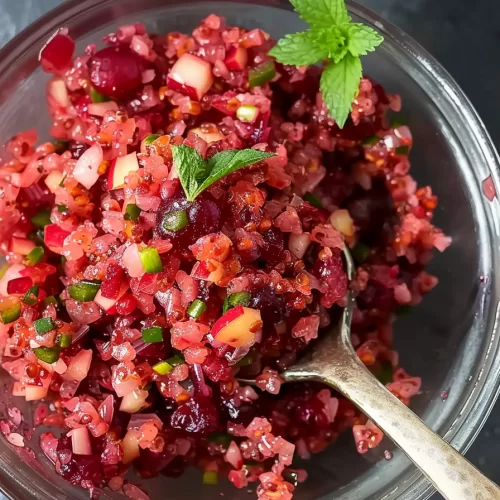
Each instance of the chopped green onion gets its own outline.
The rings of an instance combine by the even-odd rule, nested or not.
[[[176,355],[166,360],[167,363],[174,367],[181,365],[185,363],[185,361],[183,357],[179,355]]]
[[[68,175],[64,175],[64,176],[59,184],[59,187],[64,187],[64,181],[66,180],[67,176]]]
[[[137,221],[139,218],[141,211],[141,209],[135,204],[131,203],[127,205],[124,216],[125,220],[130,220]]]
[[[238,119],[243,122],[253,122],[258,114],[258,110],[256,106],[252,105],[241,105],[237,110],[236,114]]]
[[[151,145],[154,141],[160,137],[162,137],[158,134],[151,134],[145,138],[144,141],[146,145]]]
[[[59,304],[55,296],[48,296],[43,300],[44,305],[48,305],[52,304],[56,306],[60,305]]]
[[[246,292],[239,292],[229,295],[225,300],[223,306],[223,312],[226,313],[230,309],[236,307],[240,305],[244,306],[248,306],[250,302],[251,298],[251,294]]]
[[[80,302],[88,302],[93,301],[95,297],[101,286],[101,282],[97,281],[82,281],[68,287],[68,291],[71,298]]]
[[[139,251],[139,256],[144,269],[147,274],[155,274],[163,271],[163,267],[161,259],[157,249],[150,247],[145,247]]]
[[[203,484],[206,485],[217,485],[218,481],[218,475],[216,471],[205,471],[203,475]]]
[[[59,204],[58,206],[57,204],[58,212],[63,213],[67,212],[69,211],[69,207],[63,204]]]
[[[30,232],[27,236],[27,238],[33,241],[38,245],[36,246],[40,246],[44,245],[44,231],[45,230],[41,229],[36,231]]]
[[[59,345],[61,348],[65,348],[70,346],[72,343],[73,336],[69,334],[62,334],[60,338]]]
[[[42,361],[49,364],[55,363],[59,358],[59,350],[55,348],[39,347],[32,350],[37,358]]]
[[[274,62],[270,60],[263,63],[255,68],[249,70],[249,86],[252,87],[261,86],[274,78],[276,74],[276,70]]]
[[[36,265],[37,264],[43,259],[44,255],[44,248],[40,246],[36,246],[34,249],[29,252],[27,256],[27,260],[29,260],[32,265]]]
[[[386,361],[386,362],[382,363],[382,365],[381,370],[377,376],[378,380],[384,385],[388,384],[388,383],[392,382],[393,378],[393,368],[392,363]]]
[[[370,254],[370,248],[366,245],[360,242],[356,244],[356,245],[352,250],[352,254],[353,258],[359,263],[362,263],[367,260]]]
[[[188,315],[192,317],[193,319],[197,320],[204,313],[207,308],[206,304],[202,301],[198,299],[195,299],[192,303],[187,310]]]
[[[149,327],[147,328],[143,328],[141,334],[142,332],[142,337],[145,343],[155,343],[162,342],[163,340],[162,328],[160,327]]]
[[[174,370],[174,368],[171,364],[166,361],[161,361],[152,367],[154,371],[160,375],[166,375],[172,371]]]
[[[298,476],[297,472],[288,470],[287,470],[283,472],[283,479],[289,483],[290,483],[295,487],[299,486],[298,485]]]
[[[0,310],[0,319],[3,324],[8,324],[13,322],[17,320],[20,316],[21,308],[21,304],[18,302]]]
[[[304,200],[314,207],[319,208],[323,208],[323,204],[321,199],[317,196],[312,193],[308,192],[303,197]]]
[[[65,256],[61,256],[61,266],[63,266],[64,267],[67,261],[67,258]]]
[[[255,359],[255,353],[251,352],[250,352],[239,361],[236,364],[236,366],[241,367],[248,366],[254,363]]]
[[[35,330],[38,335],[44,334],[54,329],[55,325],[51,317],[45,317],[47,318],[42,318],[35,321],[33,323]]]
[[[394,118],[391,122],[391,127],[394,129],[403,126],[407,125],[407,124],[406,120],[400,117],[398,118]]]
[[[23,301],[27,304],[31,306],[36,305],[38,301],[39,287],[38,285],[34,285],[28,290],[24,296]]]
[[[165,218],[163,222],[163,226],[165,230],[170,231],[176,232],[186,227],[189,223],[189,218],[186,210],[181,210],[169,213]]]
[[[93,103],[98,103],[109,102],[110,100],[108,97],[103,95],[99,93],[92,87],[90,89],[90,96]]]
[[[412,310],[412,306],[408,305],[401,305],[397,307],[395,311],[395,315],[400,317],[407,316]]]
[[[206,439],[208,442],[217,444],[225,448],[228,448],[232,440],[233,439],[231,435],[225,432],[222,432],[218,431],[209,435]]]
[[[61,154],[65,152],[67,150],[68,146],[68,141],[57,140],[52,144],[54,144],[55,152],[59,154]]]
[[[148,384],[143,387],[143,390],[148,391],[152,390],[153,384],[152,382]]]
[[[403,156],[407,156],[409,153],[409,146],[400,146],[395,149],[395,153],[398,155]]]
[[[46,226],[50,224],[51,224],[50,215],[50,211],[48,210],[42,210],[35,215],[30,219],[31,221],[37,228],[42,229]]]
[[[361,144],[363,145],[361,146],[373,146],[377,144],[382,138],[378,136],[374,135],[373,135],[364,139]]]

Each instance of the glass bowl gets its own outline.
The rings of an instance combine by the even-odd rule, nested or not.
[[[439,286],[408,316],[397,321],[395,338],[402,364],[411,374],[423,376],[423,392],[411,402],[414,410],[433,428],[463,452],[470,446],[488,415],[498,394],[500,375],[499,337],[497,333],[499,285],[495,270],[500,268],[500,208],[497,198],[491,203],[482,193],[481,182],[491,175],[495,184],[500,186],[498,157],[484,127],[468,100],[443,68],[407,35],[357,4],[348,3],[354,19],[375,27],[385,35],[386,41],[378,51],[365,59],[365,71],[392,92],[402,94],[404,113],[413,132],[416,144],[412,153],[413,173],[420,184],[431,184],[440,201],[435,222],[453,237],[454,244],[432,262],[431,271],[440,278]],[[115,0],[75,0],[64,4],[39,20],[19,35],[0,52],[0,141],[4,142],[20,130],[36,127],[42,139],[48,139],[49,122],[45,107],[45,83],[48,77],[38,68],[37,55],[44,42],[58,27],[67,26],[81,52],[88,44],[115,30],[120,25],[140,20],[155,32],[191,30],[202,18],[213,12],[224,15],[230,24],[261,28],[276,37],[305,28],[303,22],[292,12],[286,0],[223,1]],[[309,480],[297,489],[296,499],[385,499],[416,500],[429,497],[433,490],[406,457],[388,442],[363,456],[357,455],[350,433],[346,433],[339,441],[305,465],[309,473]],[[30,444],[38,458],[34,459],[24,450],[12,450],[4,441],[0,441],[1,484],[6,496],[17,499],[86,499],[89,493],[71,486],[56,475],[53,468],[38,450],[36,436]],[[166,491],[170,500],[185,498],[219,499],[222,491],[227,499],[248,498],[248,494],[225,483],[218,488],[203,486],[198,471],[191,471],[179,480],[161,478],[147,481],[144,488],[153,500],[163,498]],[[394,454],[390,461],[383,459],[386,448]],[[29,423],[31,408],[24,407],[26,418]],[[104,491],[103,498],[116,498],[113,494]],[[7,402],[9,391],[5,388],[3,402]]]

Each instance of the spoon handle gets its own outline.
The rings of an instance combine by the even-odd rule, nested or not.
[[[451,446],[425,425],[423,421],[381,384],[360,362],[352,350],[345,346],[336,354],[342,358],[330,364],[331,368],[323,371],[321,380],[344,394],[388,436],[394,441],[427,477],[446,499],[453,500],[500,500],[500,488],[481,473]]]

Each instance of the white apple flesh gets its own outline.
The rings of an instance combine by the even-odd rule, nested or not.
[[[253,344],[255,339],[256,334],[260,329],[262,325],[262,321],[260,311],[251,308],[247,308],[240,305],[229,310],[215,323],[212,329],[212,335],[216,341],[236,348]]]

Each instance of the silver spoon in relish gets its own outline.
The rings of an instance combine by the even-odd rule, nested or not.
[[[325,335],[315,343],[305,357],[296,364],[280,374],[284,382],[320,382],[338,391],[351,401],[383,431],[412,461],[446,499],[453,500],[500,500],[500,488],[481,473],[455,449],[427,426],[422,420],[374,377],[358,358],[351,343],[351,321],[355,300],[353,292],[349,290],[346,305],[339,323],[329,335]],[[344,255],[348,279],[353,280],[355,273],[355,268],[349,249],[344,249]],[[255,380],[239,379],[240,382],[255,385]]]

